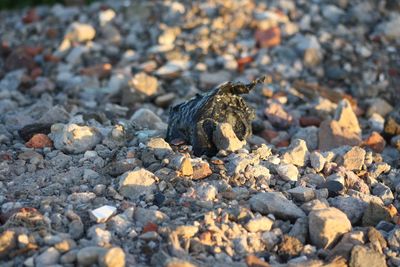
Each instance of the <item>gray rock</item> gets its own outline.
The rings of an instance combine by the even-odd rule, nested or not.
[[[305,166],[309,158],[309,153],[305,141],[300,139],[295,139],[290,145],[287,150],[282,156],[282,161],[289,164],[293,164],[297,166]]]
[[[353,147],[347,152],[343,155],[343,166],[348,170],[354,171],[355,170],[361,170],[362,167],[364,163],[366,152],[365,150],[359,147]]]
[[[393,193],[389,187],[382,183],[377,183],[373,189],[372,191],[373,195],[380,197],[385,205],[388,205],[392,203],[394,199]]]
[[[85,247],[79,250],[76,256],[77,258],[77,263],[81,266],[90,266],[98,263],[99,256],[103,254],[108,250],[106,249],[101,247],[95,246],[88,246],[90,247]]]
[[[303,202],[307,202],[315,198],[315,194],[313,189],[311,188],[300,186],[288,190],[288,194],[289,192],[295,200]]]
[[[330,205],[340,210],[345,213],[352,224],[355,224],[360,221],[363,215],[365,209],[368,205],[368,204],[357,198],[349,196],[336,196],[338,197],[328,199]]]
[[[318,133],[319,129],[317,127],[313,126],[308,126],[310,127],[301,128],[295,133],[291,139],[292,144],[294,140],[299,139],[304,140],[306,144],[309,151],[313,151],[317,149],[318,147]]]
[[[319,152],[317,151],[313,151],[310,155],[310,159],[311,165],[314,169],[315,171],[319,172],[324,168],[326,161],[325,157]]]
[[[35,260],[36,266],[40,266],[55,265],[58,261],[61,255],[59,251],[53,247],[50,247],[40,254]]]
[[[66,153],[78,154],[84,152],[93,148],[102,141],[102,136],[96,128],[87,126],[81,126],[74,124],[65,124],[67,125],[59,124],[54,124],[51,128],[51,134],[49,134],[50,138],[53,140],[55,148],[59,149]]]
[[[307,217],[303,217],[305,218],[301,218],[297,219],[295,223],[292,228],[288,234],[290,236],[297,238],[301,243],[305,244],[308,236],[308,221]]]
[[[352,228],[351,223],[343,212],[335,208],[328,208],[324,209],[319,209],[311,211],[309,215],[309,230],[311,242],[315,245],[320,248],[328,248],[342,236],[342,234],[349,232]]]
[[[264,193],[260,193],[250,198],[249,202],[252,210],[259,212],[267,216],[270,212],[279,218],[284,219],[288,219],[293,220],[302,217],[306,216],[304,212],[299,208],[291,201],[287,199],[284,195],[278,192],[268,192]]]
[[[135,221],[142,225],[144,225],[148,223],[149,222],[157,223],[158,224],[167,220],[169,220],[169,217],[164,213],[160,211],[142,208],[136,208],[134,212],[134,217]]]
[[[126,172],[119,177],[119,187],[118,189],[120,194],[132,200],[136,200],[140,198],[140,196],[152,194],[155,189],[157,188],[156,183],[157,178],[154,174],[150,172],[143,168],[136,168],[135,170]]]
[[[136,127],[140,129],[159,130],[166,130],[168,125],[164,123],[154,112],[149,109],[143,108],[141,108],[134,113],[130,119],[130,120]]]

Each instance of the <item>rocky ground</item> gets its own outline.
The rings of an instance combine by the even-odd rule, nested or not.
[[[0,12],[0,266],[201,266],[370,266],[400,266],[400,110],[400,5],[394,0],[249,1],[208,0],[204,1],[110,1],[80,8],[59,6]],[[256,110],[252,136],[244,144],[233,135],[229,127],[221,127],[216,143],[221,150],[213,157],[194,157],[190,144],[165,141],[169,108],[226,81],[247,82],[265,75],[267,81],[246,95],[246,102]]]

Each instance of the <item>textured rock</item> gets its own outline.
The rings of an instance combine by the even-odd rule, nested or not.
[[[81,42],[89,41],[93,39],[95,37],[96,33],[96,32],[92,25],[75,22],[70,25],[65,34],[64,38],[70,40],[70,41]]]
[[[109,249],[104,253],[99,256],[99,266],[102,267],[124,267],[125,265],[125,254],[123,250],[118,247],[114,247]]]
[[[133,200],[137,199],[143,195],[148,195],[152,193],[156,188],[156,176],[152,173],[143,168],[137,169],[125,173],[119,177],[119,192],[124,196]]]
[[[306,143],[305,141],[300,139],[295,139],[290,145],[287,150],[283,155],[282,158],[283,162],[290,164],[293,164],[297,166],[305,166],[309,158],[309,154]]]
[[[371,201],[365,211],[363,216],[362,221],[363,226],[375,226],[381,221],[391,221],[391,220],[393,216],[388,208],[381,204],[374,201]]]
[[[57,263],[61,255],[59,251],[53,247],[50,247],[42,253],[36,258],[35,262],[37,266],[42,266],[53,265]]]
[[[295,200],[303,202],[307,202],[313,199],[314,199],[315,195],[314,190],[311,188],[300,186],[288,190],[288,191],[292,196]]]
[[[284,235],[282,241],[278,246],[278,254],[285,259],[289,259],[295,257],[299,255],[303,249],[303,244],[296,238],[288,235]]]
[[[365,150],[359,147],[352,147],[348,152],[343,155],[343,166],[348,170],[356,171],[357,170],[361,170],[362,166],[363,166],[366,153]]]
[[[12,250],[17,246],[16,233],[13,231],[7,230],[0,235],[0,258],[3,258],[8,255],[8,253]]]
[[[216,146],[219,150],[233,151],[237,151],[238,150],[244,146],[246,142],[245,140],[241,141],[242,140],[238,139],[230,124],[228,123],[222,123],[217,125],[216,130],[213,134],[213,141]]]
[[[102,136],[96,128],[87,126],[81,126],[74,124],[65,124],[67,125],[60,124],[56,124],[51,127],[51,134],[48,136],[53,140],[55,148],[56,148],[65,152],[75,154],[84,152],[91,149],[95,146],[102,140]]]
[[[316,151],[315,151],[310,154],[310,159],[311,165],[314,169],[315,171],[319,172],[324,168],[326,161],[326,160],[320,152]]]
[[[273,223],[273,221],[272,220],[268,218],[263,216],[264,217],[259,217],[251,219],[247,222],[244,226],[249,232],[270,231],[272,227]]]
[[[326,208],[312,211],[309,215],[309,230],[311,242],[315,245],[320,248],[328,248],[342,236],[342,234],[349,232],[352,228],[351,223],[345,214],[339,210],[335,208]]]
[[[90,211],[90,215],[93,220],[98,223],[102,223],[105,222],[112,216],[116,213],[116,207],[106,205],[103,206],[98,208],[94,210]]]
[[[352,267],[362,267],[366,266],[373,267],[383,267],[387,266],[386,262],[385,257],[384,255],[371,249],[367,248],[363,246],[358,245],[353,248],[351,252],[351,256],[349,266]]]
[[[137,127],[142,129],[157,130],[166,130],[167,126],[155,113],[150,110],[145,108],[141,108],[134,113],[130,119],[131,122]]]
[[[98,263],[99,256],[105,253],[106,249],[101,247],[93,246],[89,246],[83,248],[79,250],[76,256],[77,259],[77,263],[81,266],[90,266]]]
[[[277,172],[280,177],[281,178],[286,181],[297,181],[299,173],[298,174],[298,170],[296,166],[292,164],[281,164],[277,166],[276,169]]]
[[[354,224],[358,223],[361,219],[363,215],[364,211],[368,205],[368,204],[364,202],[358,198],[347,196],[338,196],[334,198],[331,198],[328,200],[331,206],[332,206],[340,210],[345,213],[352,224]]]
[[[260,193],[254,196],[249,200],[251,208],[255,211],[259,212],[265,215],[271,213],[280,218],[293,220],[301,217],[305,217],[305,213],[292,202],[286,198],[279,192],[268,192],[266,193]]]

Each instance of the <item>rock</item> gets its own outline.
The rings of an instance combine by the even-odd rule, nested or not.
[[[130,199],[135,200],[139,199],[143,195],[147,195],[152,194],[155,189],[157,188],[156,183],[156,176],[152,173],[143,168],[136,168],[135,170],[126,172],[119,177],[119,193],[124,196]]]
[[[333,244],[345,233],[349,232],[352,228],[351,223],[345,214],[341,211],[335,208],[327,208],[325,209],[319,209],[311,211],[309,215],[309,230],[311,242],[315,245],[320,248],[328,248]]]
[[[382,116],[376,113],[373,113],[368,119],[368,124],[371,129],[371,130],[381,133],[379,132],[383,132],[384,128],[385,120]]]
[[[198,226],[188,225],[181,225],[183,226],[178,226],[174,231],[177,235],[183,237],[187,239],[192,237],[196,235],[198,233],[199,229],[199,227]]]
[[[74,240],[70,239],[65,239],[61,241],[54,245],[54,248],[58,250],[60,253],[64,253],[69,251],[75,248],[76,248],[77,245]]]
[[[1,259],[9,255],[9,254],[17,245],[17,236],[15,232],[10,230],[7,230],[0,234],[0,259]]]
[[[283,155],[282,158],[283,162],[290,164],[293,164],[297,166],[305,166],[309,158],[309,153],[305,141],[300,139],[295,139],[290,145],[287,150]]]
[[[303,217],[305,218],[301,218],[297,219],[295,223],[292,228],[288,234],[290,236],[294,237],[300,241],[301,243],[306,244],[306,242],[308,239],[308,221],[307,217]]]
[[[273,221],[267,217],[261,216],[263,217],[257,217],[249,220],[244,226],[248,231],[253,233],[262,231],[260,232],[270,231],[272,227],[273,223]]]
[[[37,257],[36,258],[35,262],[37,266],[41,266],[54,265],[57,263],[61,255],[59,251],[53,247],[51,247],[49,248],[43,252]]]
[[[398,16],[393,16],[393,17],[391,20],[386,22],[381,25],[378,26],[381,26],[383,28],[383,32],[386,38],[393,40],[400,38],[400,17]]]
[[[305,213],[292,202],[283,196],[285,195],[278,192],[268,192],[264,193],[260,193],[250,198],[249,202],[252,209],[253,210],[262,214],[267,215],[271,213],[278,217],[278,218],[285,219],[293,220],[301,217],[305,217]]]
[[[108,250],[106,249],[101,247],[93,246],[89,246],[83,248],[79,250],[76,256],[77,260],[77,263],[81,266],[90,266],[94,264],[98,264],[99,256],[103,254]]]
[[[259,258],[254,255],[247,255],[245,261],[248,267],[271,267],[271,265],[263,260]]]
[[[36,123],[32,124],[29,124],[25,126],[19,130],[18,131],[19,136],[25,141],[28,142],[34,135],[38,134],[42,134],[46,135],[50,133],[51,131],[51,124],[45,123]]]
[[[380,231],[379,231],[373,227],[370,227],[368,230],[368,238],[370,242],[372,249],[380,253],[383,253],[383,250],[387,248],[388,245],[387,242],[383,236]]]
[[[313,151],[310,155],[311,166],[313,167],[316,172],[320,172],[324,168],[326,161],[325,157],[319,152],[317,151]]]
[[[357,224],[361,219],[363,215],[365,209],[368,205],[366,203],[359,199],[354,197],[348,196],[336,196],[338,197],[328,199],[330,205],[340,210],[345,213],[352,224]]]
[[[289,128],[291,125],[293,121],[293,117],[287,112],[286,112],[281,104],[273,102],[268,105],[264,112],[266,116],[271,123],[273,125],[279,128]]]
[[[289,192],[295,200],[303,202],[307,202],[315,198],[315,194],[313,189],[311,188],[300,186],[288,190],[288,194]]]
[[[151,149],[157,158],[162,159],[173,152],[173,151],[170,145],[162,138],[151,138],[147,143],[147,148]]]
[[[158,224],[169,219],[167,215],[166,214],[162,212],[157,210],[153,210],[142,208],[136,208],[134,214],[134,219],[139,223],[143,225],[144,225],[150,222]]]
[[[365,156],[366,154],[365,150],[359,147],[354,147],[344,154],[343,159],[343,166],[348,170],[356,171],[361,169],[364,163]]]
[[[346,145],[355,146],[361,144],[361,129],[359,125],[357,117],[353,111],[349,101],[345,99],[340,102],[335,112],[334,120],[326,120],[322,122],[320,126],[319,137],[319,149],[324,151],[332,149],[341,146]]]
[[[130,119],[131,122],[137,127],[141,129],[158,130],[166,130],[167,128],[167,124],[166,124],[154,113],[150,110],[145,108],[141,108],[134,113]]]
[[[192,264],[190,261],[182,259],[175,258],[171,257],[173,258],[168,259],[164,264],[165,267],[194,267],[197,265]]]
[[[373,189],[372,191],[373,195],[380,197],[385,205],[388,205],[392,203],[394,199],[393,193],[389,187],[381,183],[377,183]]]
[[[74,124],[65,124],[67,125],[59,124],[54,124],[51,128],[50,138],[53,140],[55,148],[67,153],[78,154],[92,149],[102,140],[102,136],[96,128],[87,126],[81,126]]]
[[[38,149],[46,147],[51,147],[53,146],[53,142],[51,140],[48,136],[44,134],[39,133],[34,135],[33,135],[31,139],[24,145],[29,148],[33,148]]]
[[[368,136],[366,140],[363,143],[363,145],[370,147],[373,151],[377,153],[381,153],[384,149],[386,145],[386,141],[385,140],[379,133],[374,131],[375,132],[372,132],[370,136]]]
[[[101,26],[107,25],[106,24],[113,20],[116,15],[115,11],[111,9],[105,9],[107,10],[100,11],[98,17]]]
[[[374,201],[371,201],[365,211],[363,216],[362,221],[363,226],[375,226],[381,221],[391,221],[391,220],[393,216],[388,208],[381,204]]]
[[[376,267],[383,267],[387,266],[385,258],[385,255],[368,248],[367,248],[363,246],[357,245],[352,248],[351,255],[349,265],[351,267],[361,267],[365,266]]]
[[[106,222],[108,219],[116,213],[117,208],[112,206],[106,205],[103,206],[89,212],[90,216],[95,222],[100,223]]]
[[[400,228],[397,227],[395,228],[389,232],[387,240],[389,246],[391,250],[396,250],[400,249]]]
[[[392,112],[388,114],[385,120],[384,127],[384,132],[387,136],[391,137],[393,136],[400,135],[400,113],[398,112]]]
[[[375,98],[370,101],[369,100],[370,104],[367,111],[367,116],[369,117],[376,113],[384,117],[393,110],[393,107],[385,100],[381,98]]]
[[[95,29],[91,25],[82,23],[74,22],[68,28],[65,34],[64,38],[71,41],[78,42],[83,42],[92,40],[95,37],[96,33]]]
[[[273,47],[279,45],[281,41],[281,32],[279,27],[275,26],[265,30],[263,29],[258,29],[255,33],[255,38],[258,45],[258,46],[263,48],[266,47]]]
[[[196,187],[195,191],[198,199],[202,200],[203,201],[213,201],[217,195],[218,193],[218,191],[216,187],[210,184],[206,183],[201,183],[200,185]]]
[[[158,81],[155,77],[148,75],[144,72],[138,73],[128,82],[129,86],[124,88],[122,94],[123,94],[122,99],[122,105],[127,106],[131,105],[135,103],[147,100],[152,96],[156,94],[158,89]]]
[[[99,266],[102,267],[124,267],[125,265],[125,254],[123,250],[118,247],[114,247],[109,249],[104,253],[99,256]]]
[[[327,177],[326,176],[326,181],[323,187],[328,189],[329,195],[330,196],[336,196],[339,194],[343,194],[346,188],[345,187],[345,181],[344,176],[343,176],[339,173],[335,173],[331,175]]]
[[[296,166],[292,164],[281,164],[276,167],[276,171],[280,177],[281,178],[285,181],[297,181],[299,173],[298,174],[298,170]]]
[[[213,173],[208,162],[201,161],[197,161],[193,162],[192,160],[193,170],[192,180],[198,180],[203,179],[209,176]]]
[[[184,176],[192,176],[193,174],[193,168],[191,162],[192,161],[188,158],[184,157],[180,165],[179,169],[180,173]]]
[[[302,252],[303,248],[303,244],[296,238],[288,235],[284,235],[281,242],[278,246],[278,255],[280,255],[285,260],[296,257],[297,256]]]
[[[310,151],[316,150],[318,147],[318,134],[319,130],[318,128],[314,126],[310,126],[310,127],[301,128],[295,133],[291,139],[291,143],[292,142],[297,139],[300,139],[305,141],[307,146],[307,149]]]
[[[246,144],[245,140],[242,141],[238,139],[230,124],[228,123],[222,123],[217,125],[216,129],[213,133],[213,141],[217,148],[217,149],[221,150],[230,151],[236,151],[240,149]]]

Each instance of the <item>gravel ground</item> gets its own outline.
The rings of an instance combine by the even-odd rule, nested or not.
[[[394,0],[365,0],[261,1],[208,0],[199,1],[108,1],[84,7],[40,6],[30,10],[0,11],[0,266],[186,266],[282,266],[299,267],[334,266],[369,267],[400,266],[400,97],[400,3]],[[169,108],[228,81],[247,83],[262,76],[266,79],[243,98],[254,109],[253,134],[244,142],[238,139],[229,124],[220,125],[212,139],[219,151],[215,156],[195,156],[191,144],[181,140],[166,142]]]

